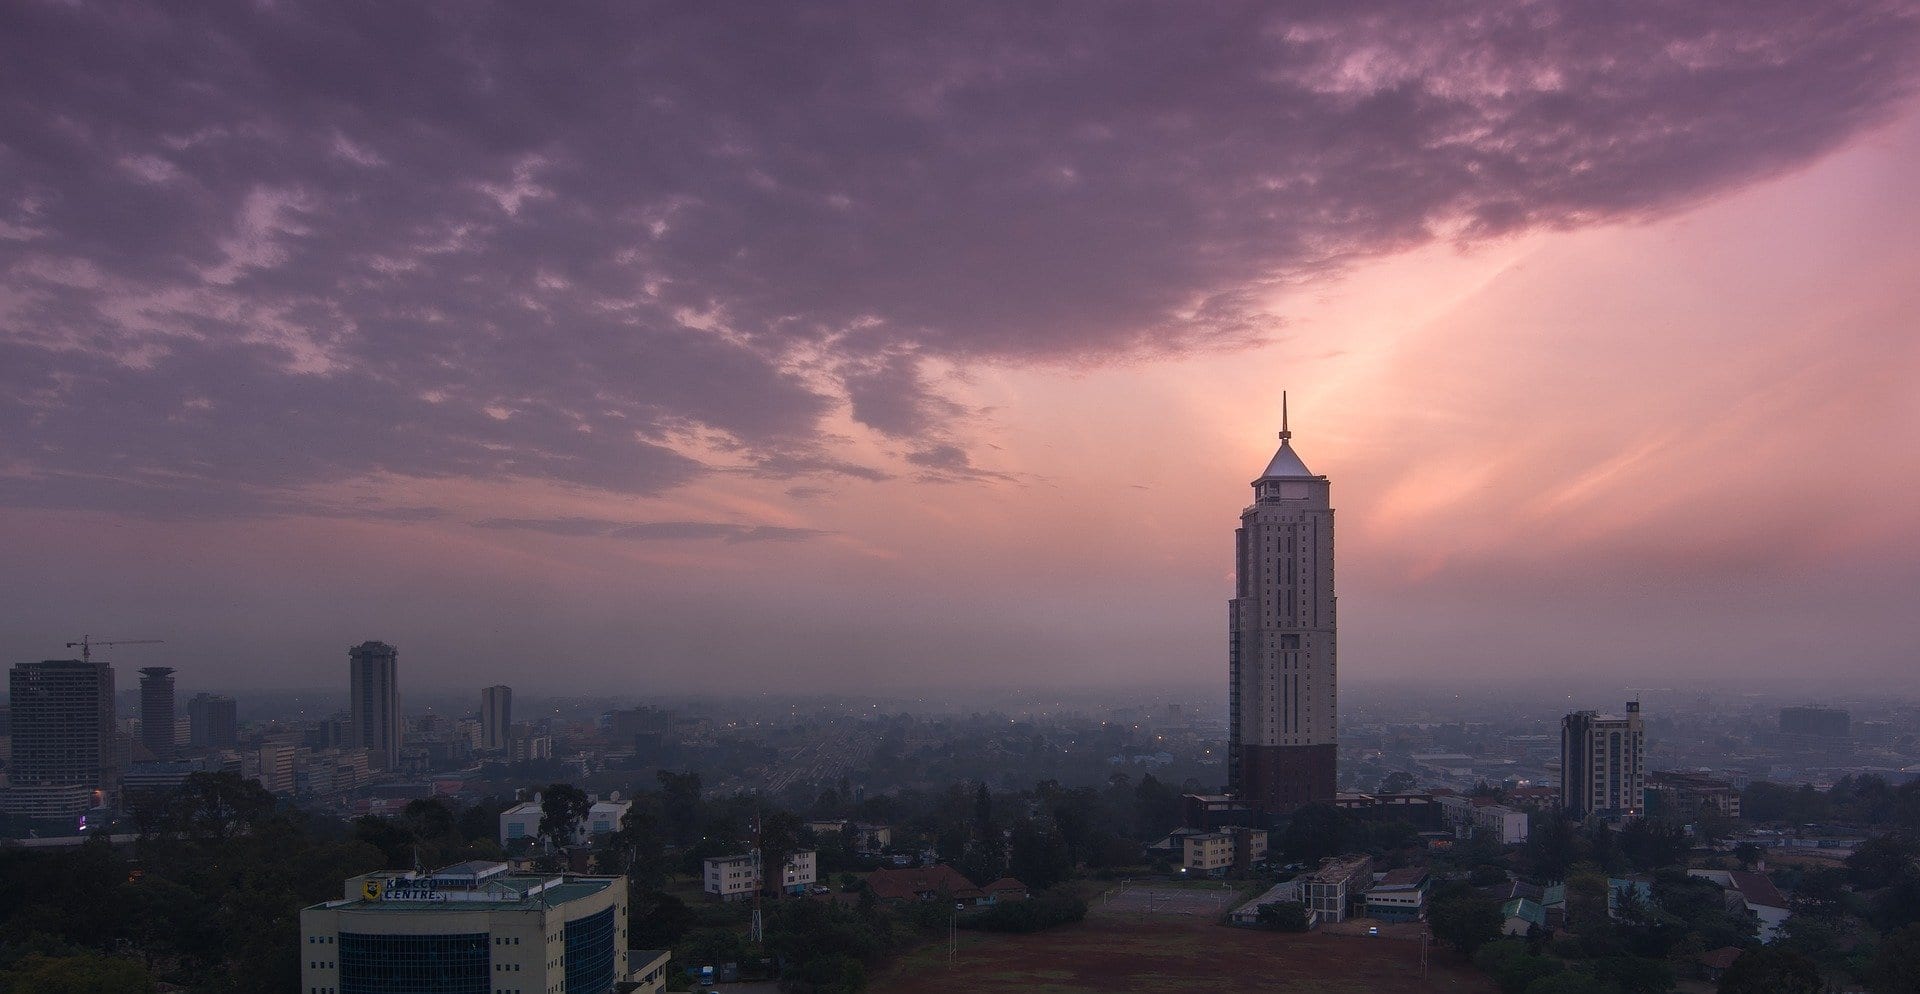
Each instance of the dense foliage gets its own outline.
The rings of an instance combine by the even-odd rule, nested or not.
[[[999,903],[984,910],[961,916],[958,923],[961,927],[990,931],[1020,933],[1034,932],[1060,925],[1083,921],[1088,910],[1087,901],[1071,886],[1057,886],[1035,894],[1030,899]]]

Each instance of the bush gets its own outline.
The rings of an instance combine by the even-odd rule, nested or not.
[[[1542,979],[1556,975],[1562,971],[1562,965],[1556,960],[1531,952],[1526,942],[1518,939],[1501,939],[1481,945],[1472,958],[1476,966],[1495,980],[1505,994],[1522,994]]]
[[[1023,901],[1011,901],[997,904],[983,911],[970,914],[959,919],[961,927],[997,932],[1028,933],[1083,920],[1088,910],[1087,902],[1068,886],[1056,886]]]
[[[1499,866],[1489,863],[1483,863],[1474,867],[1470,873],[1468,881],[1472,886],[1481,887],[1505,883],[1509,879],[1506,870]]]
[[[1305,906],[1298,902],[1269,902],[1260,906],[1257,910],[1257,919],[1261,927],[1283,932],[1298,933],[1307,931],[1310,926],[1310,921]]]

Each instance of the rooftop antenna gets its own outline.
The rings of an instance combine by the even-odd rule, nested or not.
[[[1286,391],[1283,391],[1283,422],[1281,430],[1278,437],[1283,441],[1289,440],[1291,436],[1288,424],[1288,416],[1287,395]]]

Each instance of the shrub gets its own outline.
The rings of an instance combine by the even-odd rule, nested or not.
[[[1260,906],[1257,910],[1258,922],[1262,927],[1278,931],[1296,933],[1307,931],[1310,925],[1308,914],[1304,905],[1297,902],[1270,902]]]
[[[985,910],[961,917],[959,926],[986,931],[1028,933],[1083,920],[1089,906],[1072,888],[1057,885],[1024,901],[1003,902]]]

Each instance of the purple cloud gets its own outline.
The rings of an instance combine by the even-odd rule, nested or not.
[[[953,424],[968,414],[925,379],[925,360],[1079,361],[1245,344],[1274,334],[1268,291],[1362,259],[1430,242],[1652,217],[1812,159],[1885,117],[1914,87],[1918,25],[1912,6],[1888,1],[1552,4],[1044,5],[727,7],[699,4],[411,7],[369,3],[80,6],[28,1],[0,9],[0,494],[10,504],[128,508],[299,508],[301,487],[374,475],[546,480],[631,494],[657,494],[716,469],[702,452],[730,452],[751,472],[782,478],[888,478],[892,471],[851,460],[824,426],[836,410],[907,447],[902,470],[933,479],[1004,479],[973,465]]]
[[[770,541],[800,541],[829,535],[833,532],[807,528],[713,522],[685,521],[626,522],[578,517],[536,519],[516,518],[495,518],[473,522],[473,526],[487,529],[535,531],[565,537],[594,537],[641,541],[720,540],[732,543]]]

